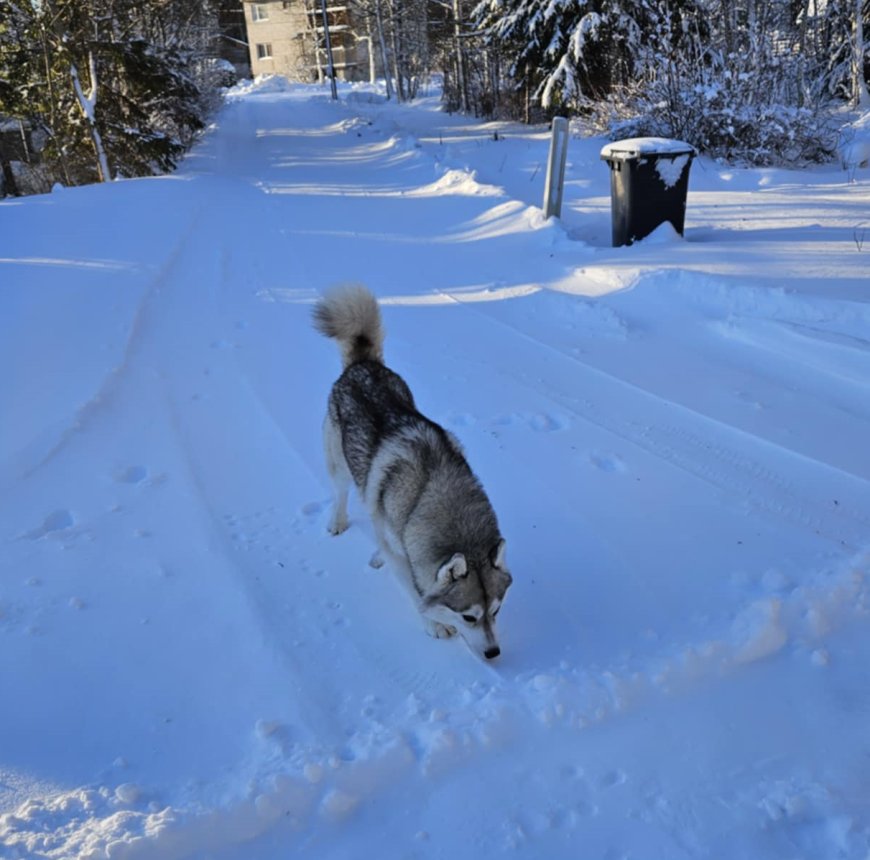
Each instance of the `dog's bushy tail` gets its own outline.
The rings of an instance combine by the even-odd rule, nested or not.
[[[384,333],[378,303],[372,293],[362,285],[348,284],[334,288],[318,301],[313,310],[313,322],[316,329],[325,336],[336,340],[340,346],[344,368],[358,361],[368,360],[383,362],[383,345]]]

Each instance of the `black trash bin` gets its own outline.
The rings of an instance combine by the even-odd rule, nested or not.
[[[648,235],[665,221],[669,221],[679,234],[683,236],[689,172],[696,150],[691,145],[681,141],[662,138],[635,138],[610,143],[601,150],[601,159],[607,162],[610,168],[611,183],[612,243],[614,247],[627,245]]]

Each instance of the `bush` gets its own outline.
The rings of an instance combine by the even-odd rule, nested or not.
[[[831,113],[824,110],[773,104],[744,104],[729,102],[727,93],[690,90],[665,100],[655,100],[655,92],[627,101],[622,108],[623,117],[614,117],[610,110],[599,117],[599,125],[605,125],[612,139],[642,136],[671,137],[687,141],[703,152],[715,158],[762,166],[830,161],[837,150],[838,132]]]

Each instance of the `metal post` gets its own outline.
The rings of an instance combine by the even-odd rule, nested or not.
[[[326,0],[321,0],[321,5],[327,60],[327,72],[330,78],[332,99],[337,101],[337,89],[331,42],[327,13]]]
[[[568,120],[564,117],[554,117],[552,124],[552,134],[547,167],[543,207],[546,219],[552,216],[560,217],[562,207],[569,128]]]

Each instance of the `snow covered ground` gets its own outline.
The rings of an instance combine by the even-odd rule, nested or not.
[[[599,139],[571,139],[564,218],[545,222],[540,211],[548,132],[441,114],[436,95],[399,107],[366,88],[344,88],[334,104],[320,90],[265,82],[235,91],[207,136],[176,174],[0,202],[0,838],[2,858],[474,858],[867,859],[870,840],[870,171],[739,169],[700,159],[692,165],[685,240],[665,228],[630,248],[610,248],[609,178]],[[326,535],[329,493],[319,441],[326,394],[339,369],[337,350],[309,327],[311,301],[333,282],[365,282],[384,303],[387,360],[410,382],[422,409],[459,435],[499,514],[515,581],[500,617],[501,659],[484,665],[459,642],[427,639],[405,594],[387,571],[368,568],[374,538],[358,504],[346,535]]]

